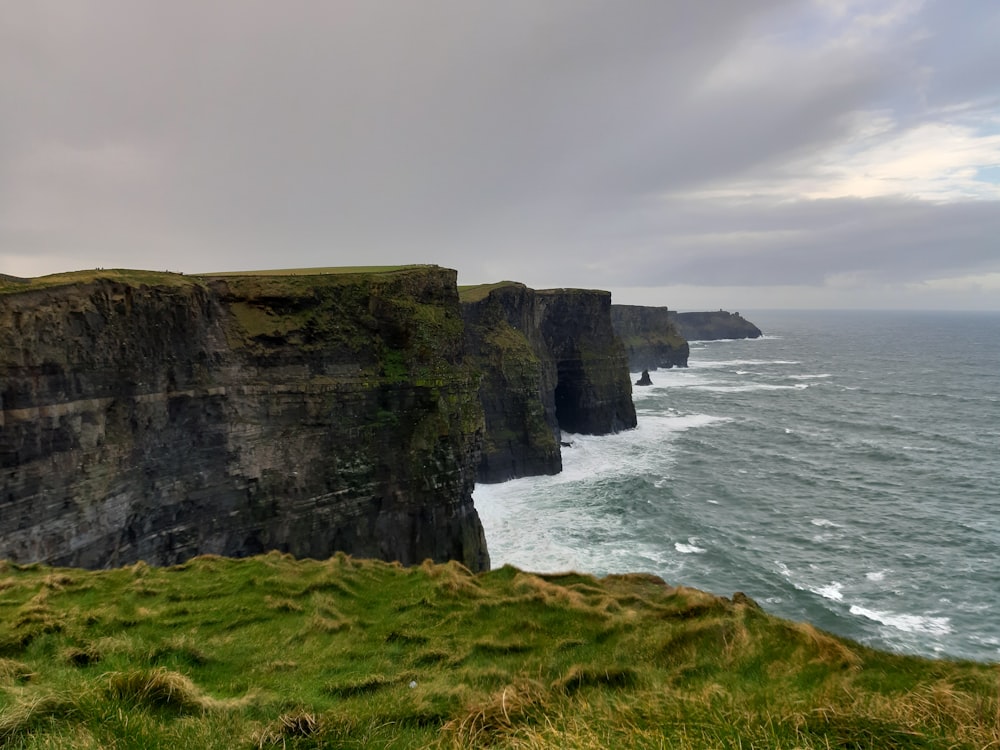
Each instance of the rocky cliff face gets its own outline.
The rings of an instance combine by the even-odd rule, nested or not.
[[[668,308],[617,304],[611,306],[611,317],[614,330],[622,340],[627,353],[630,371],[636,372],[661,368],[686,367],[688,363],[689,347],[687,340],[680,334]]]
[[[588,434],[605,434],[636,426],[636,420],[627,365],[623,348],[610,327],[610,296],[607,292],[580,290],[532,290],[519,283],[504,282],[465,290],[462,305],[469,356],[484,374],[479,393],[486,419],[486,434],[477,478],[483,482],[503,481],[514,477],[557,473],[561,470],[560,431]]]
[[[418,266],[393,272],[297,276],[232,276],[196,279],[165,274],[110,273],[46,286],[3,283],[0,292],[0,558],[88,567],[120,565],[141,559],[166,565],[203,553],[239,556],[276,548],[299,556],[326,557],[336,550],[411,564],[426,558],[459,560],[475,570],[489,567],[482,529],[471,499],[483,430],[477,375],[463,362],[463,330],[453,270]]]
[[[480,398],[485,418],[485,435],[477,477],[481,482],[496,482],[523,476],[554,474],[561,472],[560,431],[555,408],[555,394],[558,378],[556,363],[541,334],[542,310],[536,293],[522,284],[512,282],[495,285],[486,290],[479,289],[469,296],[463,293],[462,310],[465,324],[468,359],[481,371]]]
[[[759,338],[762,334],[760,329],[737,313],[720,310],[720,311],[705,312],[671,313],[671,317],[681,334],[689,341],[750,338]]]
[[[543,337],[557,364],[558,379],[555,394],[556,416],[561,430],[573,433],[600,435],[633,428],[637,425],[635,410],[631,397],[631,383],[625,351],[611,324],[611,294],[603,290],[557,289],[538,291],[542,312],[541,328]]]

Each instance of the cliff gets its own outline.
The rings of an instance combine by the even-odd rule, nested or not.
[[[562,467],[560,444],[560,429],[555,408],[555,392],[558,381],[557,365],[541,334],[542,311],[537,294],[522,284],[507,282],[501,284],[462,291],[462,306],[468,359],[482,374],[479,393],[485,420],[484,440],[477,475],[479,482],[497,482],[517,477],[560,473]]]
[[[678,313],[671,312],[671,318],[675,323],[681,335],[689,341],[750,338],[759,338],[763,332],[756,326],[736,313],[720,310],[719,311]]]
[[[78,273],[31,281],[0,281],[0,558],[87,567],[105,567],[141,560],[156,564],[173,564],[203,552],[239,557],[275,548],[302,557],[326,557],[336,550],[411,564],[426,559],[456,559],[475,570],[489,568],[485,540],[471,497],[484,427],[476,375],[464,361],[463,328],[453,270],[423,266],[303,275],[224,275],[198,278],[141,272]]]
[[[462,292],[462,307],[466,328],[466,344],[470,359],[483,373],[479,396],[484,409],[486,432],[477,478],[483,482],[494,482],[522,476],[558,473],[561,469],[560,433],[605,434],[635,427],[636,421],[625,351],[611,328],[609,292],[569,289],[535,291],[513,281],[496,284],[465,288]]]
[[[688,342],[680,333],[667,307],[653,307],[615,304],[611,306],[611,319],[616,334],[621,338],[627,353],[630,371],[636,372],[661,368],[687,367],[689,352]]]

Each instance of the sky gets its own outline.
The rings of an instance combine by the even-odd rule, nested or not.
[[[428,262],[457,269],[461,285],[513,279],[535,287],[610,288],[615,302],[668,306],[680,310],[792,308],[1000,309],[1000,2],[991,0],[180,0],[0,0],[0,273],[28,276],[95,267],[199,272]]]

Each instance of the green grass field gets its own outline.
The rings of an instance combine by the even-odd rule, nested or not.
[[[743,596],[725,599],[644,576],[531,575],[509,567],[475,576],[456,563],[409,568],[338,555],[326,561],[299,561],[275,553],[245,560],[205,557],[160,570],[141,564],[106,572],[0,564],[0,746],[14,748],[740,748],[1000,748],[1000,669],[995,665],[935,661],[881,653],[766,614]]]

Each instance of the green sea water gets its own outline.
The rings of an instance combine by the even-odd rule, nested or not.
[[[917,654],[1000,661],[1000,313],[782,311],[745,314],[766,333],[760,340],[692,342],[689,368],[652,372],[653,387],[634,388],[639,428],[607,437],[564,435],[564,473],[476,487],[475,500],[484,524],[494,567],[507,563],[535,571],[575,570],[594,573],[653,571],[668,580],[727,595],[742,590],[774,614],[800,620],[877,647]]]

